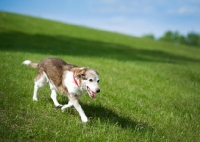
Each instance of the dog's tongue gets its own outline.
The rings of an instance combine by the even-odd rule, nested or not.
[[[95,98],[96,98],[96,93],[94,93],[88,86],[87,88],[88,92],[90,96],[90,97]]]

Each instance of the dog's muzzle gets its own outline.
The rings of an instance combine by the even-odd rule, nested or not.
[[[99,87],[97,90],[96,88],[96,92],[93,92],[87,85],[87,91],[90,97],[95,98],[96,98],[96,93],[99,93],[100,91]]]

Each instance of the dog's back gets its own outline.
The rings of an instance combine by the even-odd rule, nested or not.
[[[64,61],[60,59],[56,58],[48,58],[41,60],[38,64],[38,73],[39,75],[43,73],[44,71],[47,76],[53,83],[56,87],[60,87],[58,86],[62,85],[63,70],[65,66],[68,66],[68,64]]]

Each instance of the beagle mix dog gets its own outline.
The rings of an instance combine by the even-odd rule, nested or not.
[[[62,112],[63,111],[69,107],[74,106],[75,108],[78,112],[81,118],[82,122],[87,122],[88,120],[83,110],[78,101],[78,97],[88,93],[91,98],[95,98],[96,94],[100,92],[99,83],[99,75],[97,71],[89,68],[83,67],[79,67],[75,65],[69,64],[62,60],[58,58],[47,58],[42,60],[38,63],[35,63],[29,60],[26,60],[22,63],[33,68],[37,68],[37,74],[34,80],[34,88],[33,99],[34,101],[38,101],[37,93],[38,89],[42,87],[46,84],[48,83],[50,87],[51,91],[51,97],[56,107],[61,107]],[[57,91],[58,91],[65,95],[69,98],[68,104],[62,105],[58,103],[57,98]]]

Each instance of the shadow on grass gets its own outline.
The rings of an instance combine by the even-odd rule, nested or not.
[[[17,52],[15,51],[25,52],[45,54],[58,55],[66,55],[82,57],[97,57],[101,58],[114,59],[122,61],[135,61],[158,62],[167,62],[176,63],[188,61],[193,62],[199,62],[200,60],[196,60],[191,58],[189,58],[182,56],[175,55],[161,51],[156,50],[138,49],[131,47],[126,46],[117,44],[102,42],[78,38],[66,36],[60,36],[38,35],[32,35],[24,33],[18,32],[12,32],[8,33],[0,33],[0,51],[8,51]]]
[[[108,123],[111,125],[115,125],[125,129],[130,129],[133,131],[141,132],[144,133],[148,131],[149,132],[153,132],[154,129],[146,123],[138,122],[135,121],[130,119],[130,118],[122,116],[119,115],[112,110],[104,107],[100,105],[91,105],[84,103],[80,102],[82,103],[80,103],[82,107],[85,112],[87,117],[92,121],[99,119],[100,121],[104,123]],[[68,108],[68,113],[79,116],[77,111],[76,111],[74,107],[70,108]],[[64,104],[63,101],[62,103]]]
[[[95,120],[100,119],[100,121],[104,123],[108,123],[112,125],[116,125],[122,128],[129,129],[133,130],[131,131],[148,132],[153,132],[154,129],[146,123],[141,122],[137,122],[128,117],[122,116],[121,116],[112,110],[112,108],[110,109],[103,106],[99,104],[99,105],[84,103],[83,102],[79,100],[79,102],[81,106],[85,112],[86,115],[90,120],[91,121]],[[80,117],[78,113],[73,106],[66,110],[67,112],[67,113]],[[60,98],[59,103],[64,104],[68,103],[68,99],[60,94],[58,97],[60,96]],[[52,101],[49,97],[48,101],[52,104],[53,108],[54,106],[52,103]]]
[[[109,123],[114,124],[112,125],[117,125],[123,128],[129,128],[135,131],[145,132],[146,131],[153,131],[153,128],[147,124],[146,123],[142,123],[136,122],[132,120],[129,118],[122,116],[120,116],[112,110],[104,107],[100,105],[96,106],[92,105],[84,104],[81,103],[81,105],[86,113],[86,115],[90,118],[91,116],[91,120],[97,118],[99,118],[102,122]]]
[[[96,105],[84,103],[79,100],[79,102],[84,111],[86,115],[90,120],[91,122],[99,119],[101,123],[107,123],[111,125],[115,125],[125,129],[129,129],[133,131],[144,133],[147,132],[153,132],[154,130],[154,128],[148,124],[143,122],[137,122],[128,117],[122,116],[121,116],[112,110],[112,109],[113,108],[109,109],[101,105]],[[72,107],[66,109],[66,113],[73,115],[74,115],[80,119],[80,117],[76,109],[75,109],[73,105]],[[63,98],[59,100],[59,103],[63,104],[67,104],[68,100],[68,99],[60,94],[58,97]],[[48,98],[48,103],[52,104],[52,107],[56,109],[61,109],[58,107],[55,108],[54,104],[52,103],[52,99]]]

